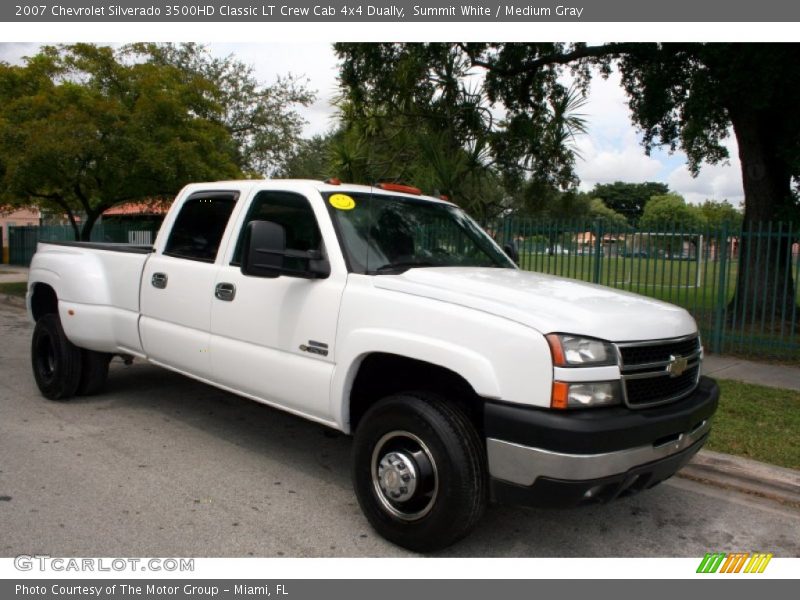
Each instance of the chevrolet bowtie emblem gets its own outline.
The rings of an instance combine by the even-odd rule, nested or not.
[[[677,377],[683,374],[686,369],[688,365],[688,360],[686,357],[671,355],[668,363],[666,369],[667,373],[669,373],[670,377]]]

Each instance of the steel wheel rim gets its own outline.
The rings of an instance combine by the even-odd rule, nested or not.
[[[383,435],[374,446],[370,467],[373,490],[383,509],[393,516],[404,521],[414,521],[424,518],[432,509],[438,496],[439,481],[436,463],[428,446],[417,436],[407,431],[397,430]],[[397,477],[408,472],[414,470],[413,477],[404,482],[397,481]],[[405,492],[401,491],[404,487],[409,489]],[[401,469],[404,464],[407,469]],[[400,494],[392,496],[393,492]]]

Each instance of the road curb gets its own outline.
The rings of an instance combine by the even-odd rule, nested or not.
[[[702,449],[677,475],[681,477],[774,500],[786,504],[800,507],[800,471],[776,466],[749,459]]]

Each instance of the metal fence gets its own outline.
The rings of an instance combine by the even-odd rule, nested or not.
[[[715,352],[800,362],[800,337],[798,281],[800,277],[799,249],[800,229],[795,223],[753,223],[743,230],[725,225],[715,228],[687,229],[674,225],[640,229],[600,222],[548,221],[505,219],[488,224],[487,228],[501,244],[513,243],[519,253],[519,264],[523,269],[569,277],[649,296],[682,306],[694,316],[701,331],[706,349]]]
[[[75,241],[74,230],[69,226],[25,226],[25,227],[8,227],[9,247],[9,264],[23,266],[29,265],[39,241]],[[91,241],[98,242],[106,242],[140,244],[153,244],[159,224],[149,223],[117,223],[99,224],[94,227],[91,234]]]
[[[706,347],[709,351],[800,363],[800,295],[799,226],[785,223],[753,223],[744,231],[727,226],[694,230],[674,226],[640,229],[600,222],[522,220],[507,218],[487,224],[486,229],[502,244],[511,243],[518,249],[520,268],[587,281],[659,299],[685,307],[697,321]],[[46,227],[9,227],[10,264],[28,266],[39,241],[73,240],[75,235],[70,227]],[[154,242],[158,225],[153,223],[110,223],[97,225],[92,232],[92,241],[148,244]]]

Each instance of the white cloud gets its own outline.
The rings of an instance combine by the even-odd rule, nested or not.
[[[577,147],[581,157],[576,165],[576,170],[581,180],[581,188],[587,190],[599,183],[610,183],[615,181],[634,182],[641,182],[658,180],[663,167],[660,161],[652,157],[646,156],[632,129],[628,128],[620,140],[613,143],[602,143],[600,139],[590,136],[584,136],[578,140]]]
[[[610,183],[615,181],[636,182],[659,180],[663,169],[663,164],[655,158],[646,155],[634,128],[631,123],[626,97],[621,88],[621,81],[618,74],[614,73],[607,80],[596,75],[592,81],[588,101],[582,110],[588,126],[587,134],[580,136],[576,141],[576,146],[580,156],[576,165],[576,170],[581,180],[581,189],[589,190],[599,183]]]
[[[740,171],[732,166],[712,165],[704,165],[696,178],[692,177],[687,167],[683,166],[676,169],[669,175],[668,182],[670,188],[684,197],[688,203],[699,204],[707,199],[722,200],[727,200],[736,207],[744,200],[744,197]]]
[[[576,170],[581,180],[581,189],[589,190],[597,183],[660,181],[667,183],[672,191],[681,194],[689,203],[701,203],[707,199],[721,200],[726,199],[736,206],[744,199],[736,141],[732,134],[724,143],[731,157],[728,164],[709,165],[704,163],[697,178],[693,178],[686,165],[686,155],[678,150],[673,156],[654,149],[653,155],[647,156],[641,144],[641,138],[632,124],[626,98],[619,75],[614,72],[607,81],[597,76],[593,79],[588,103],[583,111],[588,119],[588,133],[577,140],[577,147],[582,157],[576,164]]]
[[[24,56],[31,56],[36,54],[40,44],[29,42],[10,42],[6,43],[0,43],[0,61],[4,61],[14,65],[22,64],[22,60]]]
[[[738,148],[734,137],[731,134],[724,144],[728,151],[730,158],[726,164],[719,164],[715,165],[703,164],[697,177],[693,177],[685,165],[679,167],[670,172],[667,181],[671,189],[680,194],[690,203],[697,204],[701,203],[707,199],[722,200],[727,200],[736,207],[745,199],[742,184],[740,163],[738,157]]]
[[[267,84],[273,83],[277,77],[291,74],[308,80],[308,88],[317,92],[317,100],[309,106],[297,110],[307,122],[303,132],[306,137],[324,133],[332,127],[335,110],[331,103],[337,92],[337,77],[338,73],[337,60],[331,44],[318,42],[308,42],[282,43],[210,44],[209,48],[214,54],[222,56],[232,54],[239,60],[254,67],[255,74],[258,80]]]

